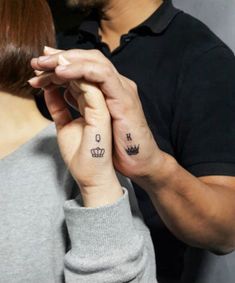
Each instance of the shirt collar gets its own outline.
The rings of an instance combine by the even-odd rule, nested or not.
[[[164,0],[163,4],[145,21],[136,27],[131,30],[131,32],[137,32],[143,28],[146,28],[150,30],[154,33],[158,34],[164,31],[169,25],[177,14],[181,12],[181,10],[175,8],[172,3],[172,0]],[[79,28],[80,31],[92,34],[98,36],[98,31],[99,23],[97,19],[93,16],[90,16],[90,17],[82,22]]]
[[[133,31],[143,27],[148,28],[154,33],[158,34],[163,32],[169,25],[177,14],[181,12],[180,10],[176,9],[173,5],[171,0],[164,0],[163,4],[145,21],[141,24],[132,30]]]

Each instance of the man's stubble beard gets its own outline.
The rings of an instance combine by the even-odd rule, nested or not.
[[[93,10],[98,10],[96,11],[102,12],[107,5],[110,1],[111,0],[67,0],[68,5],[71,7],[77,7],[82,10],[88,12],[89,12]]]

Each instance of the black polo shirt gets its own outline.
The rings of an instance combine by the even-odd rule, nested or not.
[[[216,175],[228,175],[235,176],[235,59],[231,50],[202,23],[181,11],[173,7],[170,0],[166,0],[159,9],[144,22],[121,37],[120,46],[111,53],[108,46],[100,41],[98,34],[98,21],[94,19],[88,19],[81,24],[79,28],[75,28],[59,36],[59,47],[63,49],[77,48],[84,49],[99,49],[110,59],[120,73],[136,82],[139,90],[139,94],[148,123],[159,146],[162,150],[174,156],[181,165],[195,176]],[[180,278],[184,265],[183,258],[186,246],[175,238],[167,229],[158,216],[147,195],[134,183],[140,207],[151,231],[156,251],[158,273],[161,277],[170,278]]]

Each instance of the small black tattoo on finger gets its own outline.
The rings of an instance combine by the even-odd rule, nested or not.
[[[99,134],[97,134],[95,138],[97,140],[95,141],[99,143],[101,140],[101,135]]]
[[[131,155],[135,155],[139,154],[139,151],[140,145],[136,146],[136,145],[132,146],[128,146],[127,148],[125,148],[126,153],[131,156]]]

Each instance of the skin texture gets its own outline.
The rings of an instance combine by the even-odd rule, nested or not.
[[[114,202],[122,196],[122,190],[116,176],[112,160],[112,150],[111,121],[110,116],[102,93],[95,85],[86,83],[81,80],[72,80],[67,83],[67,93],[76,103],[84,117],[73,120],[67,108],[64,100],[57,89],[45,90],[44,96],[49,111],[56,125],[58,143],[62,156],[70,171],[80,188],[83,199],[84,206],[91,207],[95,207],[110,204]],[[59,66],[65,66],[71,63],[62,56],[60,56],[58,62]],[[99,134],[99,143],[95,138]],[[103,153],[101,154],[100,147]]]
[[[180,239],[193,246],[207,249],[220,254],[231,252],[235,246],[235,178],[228,176],[206,176],[202,178],[196,178],[179,165],[175,159],[159,149],[147,124],[138,95],[136,83],[120,75],[110,61],[97,50],[70,50],[54,54],[52,50],[46,48],[44,57],[32,59],[32,68],[48,73],[30,80],[32,87],[49,89],[59,85],[64,85],[73,80],[83,80],[98,86],[105,98],[107,107],[112,118],[112,128],[114,140],[113,161],[116,168],[123,174],[129,177],[138,184],[149,194],[156,209],[169,229]],[[118,13],[123,22],[121,27],[116,25],[115,10],[117,17],[118,11],[114,9],[107,10],[107,16],[111,21],[101,23],[101,34],[110,34],[105,38],[112,48],[115,46],[116,38],[109,30],[116,31],[119,36],[123,33],[123,25],[129,30],[131,23],[135,26],[139,11],[131,21],[126,15],[128,5],[133,5],[127,0],[124,8],[122,0],[116,1],[115,7],[123,8],[123,13]],[[125,149],[132,145],[139,145],[139,154],[128,155]],[[58,61],[61,55],[71,63],[67,66],[60,67]],[[132,144],[126,139],[129,132],[132,138]],[[144,1],[148,8],[154,1]],[[125,14],[125,18],[121,17]]]
[[[10,154],[19,148],[23,144],[29,140],[44,128],[48,126],[51,122],[43,117],[39,111],[36,105],[35,101],[33,97],[25,97],[7,92],[0,91],[0,129],[1,127],[0,136],[0,158],[3,158]]]
[[[70,92],[73,93],[74,99],[76,100],[83,117],[73,120],[72,119],[66,107],[66,105],[58,90],[45,91],[45,99],[49,110],[56,125],[58,142],[62,156],[70,171],[80,188],[83,199],[84,206],[91,207],[95,207],[109,204],[114,202],[122,196],[122,190],[116,176],[112,162],[112,150],[111,121],[110,116],[103,96],[99,89],[91,84],[87,84],[80,81],[78,82],[72,81],[68,87]],[[100,134],[100,143],[96,141],[96,134]],[[101,154],[100,149],[106,152]],[[95,154],[96,158],[94,158],[92,152]]]

